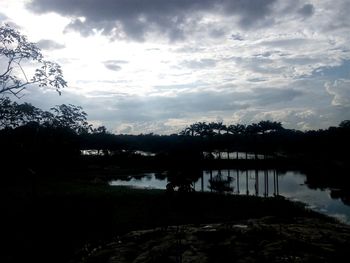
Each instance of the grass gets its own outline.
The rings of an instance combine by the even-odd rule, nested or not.
[[[225,222],[270,216],[274,216],[281,222],[290,221],[298,217],[325,217],[306,209],[302,204],[288,201],[281,198],[263,198],[251,196],[239,196],[204,193],[167,193],[161,190],[147,190],[124,187],[109,186],[103,183],[90,183],[80,180],[59,180],[41,180],[36,182],[34,192],[31,184],[13,187],[7,186],[2,189],[1,200],[1,209],[4,213],[5,220],[2,238],[6,245],[5,252],[0,257],[0,262],[12,262],[26,260],[31,256],[37,262],[67,262],[73,258],[79,258],[82,252],[81,247],[88,249],[102,243],[112,240],[132,230],[174,225],[191,224],[199,224],[215,222]]]

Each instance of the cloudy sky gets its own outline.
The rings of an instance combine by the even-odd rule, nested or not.
[[[14,25],[33,42],[37,43],[47,58],[62,65],[68,86],[60,97],[52,90],[32,87],[21,100],[30,102],[36,106],[46,109],[58,104],[69,103],[82,106],[89,116],[89,121],[97,125],[104,125],[111,131],[119,133],[144,133],[153,132],[163,134],[178,132],[186,125],[198,121],[223,121],[227,123],[249,123],[267,119],[282,122],[286,128],[309,129],[326,128],[350,117],[350,0],[170,0],[46,0],[16,1],[0,0],[0,22]]]

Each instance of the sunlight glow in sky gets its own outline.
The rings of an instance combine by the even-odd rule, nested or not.
[[[211,121],[222,120],[227,123],[249,123],[266,119],[282,122],[286,128],[305,129],[326,128],[350,117],[350,0],[311,0],[307,1],[257,0],[179,0],[175,1],[143,0],[92,0],[88,1],[74,0],[40,0],[14,1],[0,0],[0,22],[14,25],[33,42],[37,42],[46,57],[61,64],[69,87],[59,97],[55,92],[33,87],[21,100],[30,102],[35,106],[47,109],[57,104],[70,103],[82,106],[89,116],[89,120],[96,125],[104,125],[111,131],[119,133],[145,133],[152,132],[166,134],[177,132],[185,126],[196,121]]]

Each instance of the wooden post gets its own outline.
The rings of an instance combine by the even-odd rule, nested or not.
[[[210,170],[210,182],[212,182],[212,170]],[[212,187],[210,187],[210,191],[212,192]]]
[[[264,197],[267,197],[267,193],[268,195],[267,190],[267,181],[266,172],[264,169]]]
[[[249,195],[249,191],[248,178],[248,170],[246,170],[246,194]]]
[[[259,181],[258,170],[255,170],[255,184],[256,196],[260,195],[259,194]]]
[[[204,192],[204,176],[202,172],[201,181],[201,191]]]
[[[267,197],[269,194],[269,189],[268,174],[268,170],[265,171],[266,175],[266,187]]]
[[[276,196],[276,170],[273,171],[273,176],[274,190],[274,196]]]
[[[279,195],[279,184],[278,173],[276,169],[276,177],[277,191],[277,195]]]
[[[240,194],[239,185],[239,171],[237,168],[236,172],[237,171],[236,173],[237,177],[237,193]]]
[[[227,177],[229,181],[231,181],[230,170],[229,168],[227,171]]]

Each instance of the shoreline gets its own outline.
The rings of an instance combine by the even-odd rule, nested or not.
[[[350,244],[350,227],[323,221],[319,219],[295,218],[293,222],[282,222],[273,217],[265,217],[258,219],[221,223],[173,226],[165,228],[156,228],[144,230],[132,231],[112,242],[97,247],[85,252],[80,260],[76,261],[88,263],[93,262],[117,262],[121,263],[132,262],[226,262],[230,261],[243,262],[339,262],[345,258]]]
[[[36,187],[36,192],[24,192],[16,185],[16,192],[10,193],[11,188],[7,187],[2,193],[3,200],[2,209],[5,213],[5,227],[2,238],[6,245],[4,250],[9,254],[1,255],[5,262],[16,262],[26,259],[31,254],[36,262],[70,262],[77,259],[81,253],[81,249],[85,247],[92,248],[111,243],[116,238],[125,235],[131,231],[140,231],[144,229],[165,228],[176,225],[228,224],[232,222],[252,220],[269,217],[283,224],[292,223],[299,218],[310,220],[317,220],[325,224],[331,224],[335,226],[349,227],[336,220],[308,209],[301,202],[293,202],[280,198],[265,198],[250,196],[234,196],[211,193],[181,193],[175,192],[170,194],[163,190],[130,189],[126,187],[113,187],[100,183],[94,183],[83,181],[69,181],[48,179],[47,181],[39,181]]]

